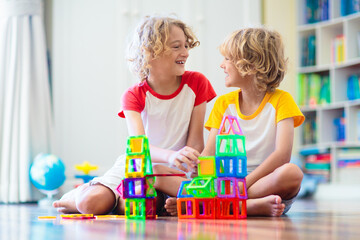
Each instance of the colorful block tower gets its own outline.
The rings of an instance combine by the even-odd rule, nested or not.
[[[198,176],[191,181],[183,181],[178,192],[177,199],[178,217],[182,219],[190,218],[205,219],[241,219],[247,217],[246,208],[247,191],[245,178],[247,174],[247,162],[245,146],[245,137],[242,132],[236,117],[232,116],[224,116],[216,139],[216,156],[199,157],[200,162],[198,166]]]
[[[132,136],[128,138],[126,153],[125,178],[120,184],[117,189],[120,195],[125,201],[125,218],[132,219],[156,219],[156,191],[154,187],[155,177],[153,174],[152,165],[150,154],[148,138],[144,135],[139,136]]]

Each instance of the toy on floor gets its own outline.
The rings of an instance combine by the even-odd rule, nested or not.
[[[47,195],[47,197],[40,200],[38,204],[42,206],[51,206],[53,201],[55,200],[54,197],[58,192],[58,188],[63,184],[66,178],[65,175],[65,167],[61,159],[56,156],[52,154],[48,154],[40,153],[34,159],[33,163],[31,164],[29,173],[32,184],[43,193]]]
[[[83,172],[85,174],[81,175],[75,175],[75,178],[79,178],[83,180],[83,183],[86,183],[92,180],[95,176],[89,175],[90,171],[99,169],[97,165],[92,165],[87,161],[85,161],[81,164],[83,165],[75,165],[75,168],[78,170]]]
[[[183,181],[178,192],[177,199],[178,218],[183,219],[242,219],[247,217],[246,204],[247,194],[245,178],[247,174],[247,169],[246,164],[247,160],[245,148],[245,137],[235,116],[224,116],[216,140],[216,156],[199,157],[200,162],[198,166],[198,176],[191,181]]]
[[[130,136],[128,139],[126,152],[125,175],[125,179],[123,179],[117,188],[119,194],[125,201],[125,218],[132,219],[156,219],[156,198],[157,194],[154,185],[156,177],[179,176],[185,176],[185,174],[153,174],[152,164],[150,154],[148,139],[145,135],[140,135],[138,136]],[[135,191],[137,186],[139,187],[139,191]]]

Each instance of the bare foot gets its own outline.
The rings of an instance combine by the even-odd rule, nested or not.
[[[79,213],[78,209],[76,208],[75,197],[77,188],[72,190],[62,196],[60,200],[56,201],[53,202],[53,206],[55,209],[56,207],[58,212],[66,214],[69,213]]]
[[[175,197],[171,197],[167,199],[166,198],[165,206],[164,206],[167,212],[170,213],[171,216],[177,216],[177,198]]]
[[[270,216],[277,217],[281,216],[284,210],[285,206],[285,205],[281,203],[282,201],[281,197],[276,195],[272,195],[261,198],[255,199],[248,199],[247,202],[247,215],[252,216],[256,215],[261,216]]]

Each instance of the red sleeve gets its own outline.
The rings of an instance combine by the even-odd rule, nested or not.
[[[135,111],[140,113],[143,111],[145,103],[145,95],[139,86],[140,85],[135,85],[127,90],[123,95],[121,101],[121,109],[119,113],[118,114],[119,117],[125,118],[124,112],[122,111],[126,110],[130,110]]]
[[[205,102],[209,102],[214,98],[216,97],[216,94],[210,82],[202,73],[196,72],[187,72],[189,73],[188,80],[188,84],[193,91],[194,91],[196,96],[194,106],[200,105],[201,103]]]

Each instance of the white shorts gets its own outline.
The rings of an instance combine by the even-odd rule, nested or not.
[[[124,154],[119,156],[114,164],[103,176],[97,177],[96,177],[90,181],[90,185],[100,184],[105,186],[112,190],[118,200],[119,196],[119,195],[116,189],[119,185],[121,181],[125,178],[125,165],[126,155]]]
[[[91,180],[89,184],[92,185],[100,184],[105,186],[112,190],[114,194],[116,199],[116,203],[114,207],[114,209],[115,209],[118,203],[119,198],[119,194],[116,190],[120,183],[125,177],[125,171],[126,155],[124,154],[118,157],[115,163],[112,168],[109,169],[103,176],[97,177]],[[187,172],[189,173],[185,173],[188,179],[189,177],[190,179],[191,172]],[[136,161],[137,166],[135,167],[139,168],[141,167],[139,163],[137,162]],[[152,165],[160,164],[163,165],[168,166],[168,164],[157,163]],[[182,171],[177,168],[174,167],[175,170]]]

